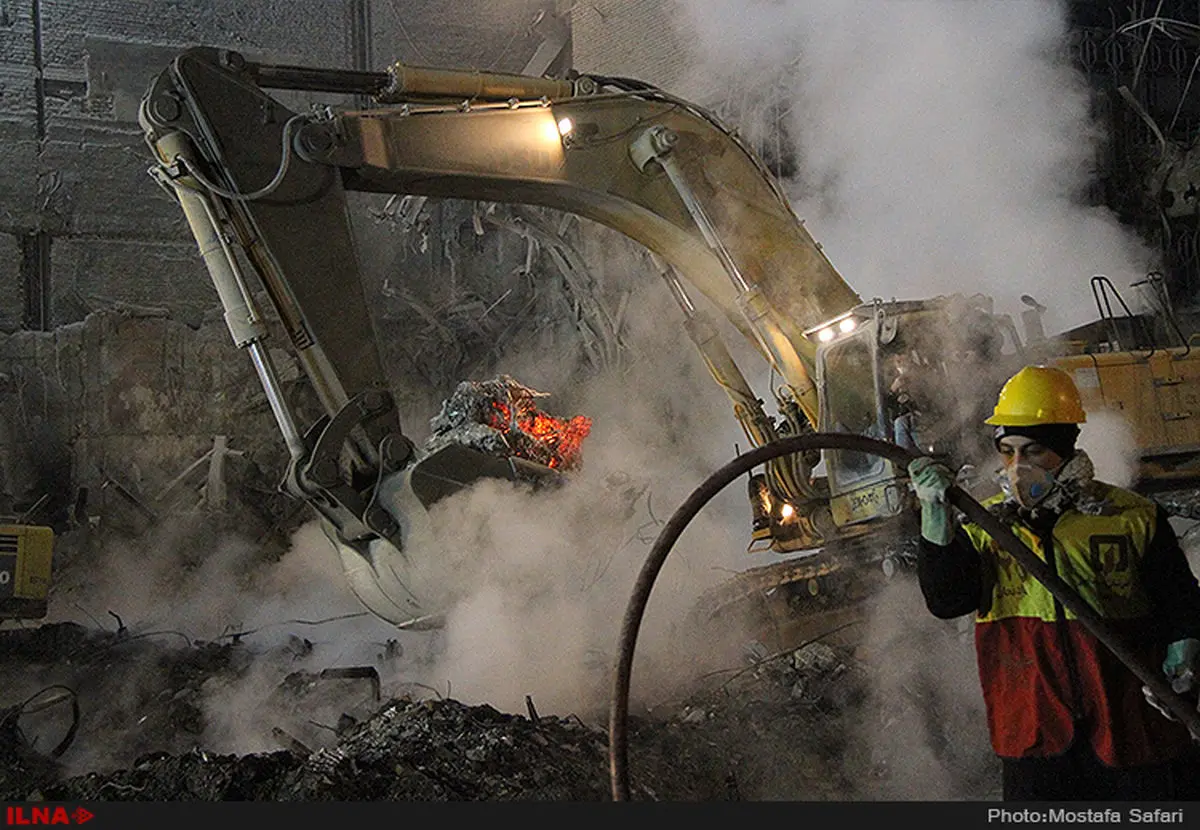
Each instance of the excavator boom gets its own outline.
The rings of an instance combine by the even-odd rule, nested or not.
[[[252,63],[236,53],[201,47],[184,51],[151,83],[139,116],[158,165],[150,172],[180,201],[220,297],[234,342],[251,354],[292,457],[285,484],[290,492],[311,502],[336,529],[340,541],[362,552],[377,538],[403,549],[406,522],[380,503],[381,481],[410,467],[419,454],[404,434],[392,402],[354,247],[346,194],[357,191],[541,205],[583,216],[633,238],[654,254],[711,371],[733,400],[735,412],[755,444],[775,438],[776,430],[706,321],[692,292],[699,292],[754,344],[787,385],[808,429],[818,424],[818,397],[812,380],[815,350],[804,331],[860,303],[795,215],[773,176],[735,135],[704,109],[633,80],[581,76],[568,80],[396,66],[381,74]],[[326,411],[317,423],[301,426],[285,403],[264,343],[266,316],[254,301],[260,283]],[[356,103],[296,112],[268,92],[271,88],[352,97]],[[811,495],[808,472],[794,459],[773,465],[772,486],[792,496]]]

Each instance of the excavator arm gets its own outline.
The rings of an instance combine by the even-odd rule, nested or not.
[[[542,205],[584,216],[637,240],[653,253],[691,335],[753,444],[770,441],[777,431],[695,300],[699,292],[754,344],[787,385],[793,409],[813,428],[818,418],[811,345],[802,332],[860,302],[795,215],[771,174],[737,137],[701,108],[633,80],[582,76],[564,80],[393,65],[386,73],[257,64],[229,51],[198,47],[182,53],[150,84],[139,116],[157,165],[150,172],[181,204],[223,305],[234,344],[249,351],[292,457],[284,487],[316,508],[336,530],[337,541],[365,558],[383,542],[388,551],[405,550],[407,512],[388,499],[389,482],[413,468],[419,454],[402,430],[389,390],[355,253],[345,194],[358,191]],[[267,316],[255,301],[260,284],[326,411],[316,423],[301,426],[286,404],[264,343]],[[267,90],[299,90],[373,102],[370,107],[329,106],[296,113]],[[772,487],[796,499],[811,494],[810,478],[800,459],[784,459],[771,468]],[[408,609],[381,614],[390,619],[411,616]]]

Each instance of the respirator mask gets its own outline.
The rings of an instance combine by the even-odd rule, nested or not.
[[[999,484],[1006,496],[1025,509],[1032,509],[1042,502],[1059,485],[1053,471],[1025,462],[1018,462],[999,472]]]
[[[998,452],[1006,452],[1002,445],[1003,439],[1022,437],[1029,440],[1021,443],[1013,442],[1008,451],[1014,454],[1010,465],[999,470],[998,483],[1006,497],[1024,509],[1031,510],[1044,503],[1049,496],[1064,485],[1057,479],[1069,459],[1075,454],[1075,441],[1079,434],[1079,426],[1073,423],[1056,423],[1022,427],[998,426],[994,438]],[[1031,462],[1027,455],[1034,444],[1057,455],[1061,461],[1053,470]],[[1034,447],[1037,459],[1042,460],[1046,455]]]

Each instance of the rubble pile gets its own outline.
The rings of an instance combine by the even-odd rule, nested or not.
[[[107,774],[93,773],[43,785],[39,795],[48,800],[451,800],[604,800],[610,789],[605,774],[606,735],[595,728],[569,719],[541,718],[535,723],[521,716],[503,714],[487,706],[467,706],[452,700],[417,701],[392,699],[369,720],[348,730],[335,746],[306,755],[290,750],[241,757],[213,756],[197,749],[180,756],[157,754],[142,757],[130,768]],[[681,798],[702,798],[706,792],[675,792]]]
[[[717,685],[696,693],[672,720],[681,729],[695,729],[694,738],[721,746],[739,797],[754,800],[977,800],[997,797],[998,770],[983,731],[982,712],[962,708],[962,701],[947,696],[938,679],[928,677],[920,665],[905,665],[891,683],[880,677],[880,666],[857,657],[858,648],[813,641],[794,649],[767,655],[760,645],[747,654],[747,665],[718,679]]]
[[[243,676],[251,664],[261,669],[272,655],[254,654],[243,644],[185,643],[172,637],[145,637],[63,623],[0,633],[0,801],[182,800],[484,800],[601,801],[610,799],[607,712],[540,716],[531,697],[526,714],[507,714],[487,705],[468,705],[433,691],[425,700],[389,692],[364,707],[347,686],[334,686],[333,710],[316,710],[317,675],[289,670],[284,659],[273,691],[240,712],[248,726],[264,731],[277,722],[278,748],[244,755],[222,754],[206,746],[204,692]],[[750,648],[745,665],[712,675],[685,700],[632,707],[627,729],[631,793],[637,800],[855,800],[923,796],[897,791],[893,778],[908,759],[902,744],[886,750],[887,738],[905,737],[913,723],[897,717],[902,707],[920,701],[919,686],[907,702],[874,694],[872,669],[848,648],[816,642],[775,656]],[[954,798],[984,798],[991,780],[991,758],[966,742],[944,751],[942,776],[958,777]],[[50,757],[70,722],[64,706],[49,722],[20,714],[21,703],[50,683],[72,687],[79,703],[78,732],[61,758]],[[336,724],[320,742],[293,727],[323,719]],[[954,713],[935,700],[931,715],[955,729]],[[283,695],[293,702],[292,720],[278,699]]]
[[[539,716],[531,705],[529,717],[502,713],[487,705],[468,706],[452,699],[390,698],[361,720],[344,714],[334,739],[316,750],[275,730],[287,748],[238,757],[211,752],[202,747],[203,713],[196,696],[212,683],[241,675],[252,656],[236,643],[184,645],[55,623],[37,629],[0,631],[0,677],[6,681],[0,716],[0,800],[605,800],[609,794],[607,729],[576,717]],[[635,792],[640,796],[700,801],[712,797],[721,783],[704,772],[715,763],[706,747],[702,764],[690,765],[650,749],[635,752],[638,759],[649,759]],[[54,680],[74,688],[82,710],[77,738],[60,760],[45,753],[66,728],[65,718],[31,725],[7,692]],[[104,769],[70,775],[66,762],[90,755],[107,759]],[[300,693],[300,672],[290,672],[275,689]],[[349,695],[341,704],[354,708]]]
[[[120,624],[115,630],[91,629],[69,622],[0,632],[0,788],[0,798],[12,798],[62,774],[67,762],[81,757],[132,758],[149,751],[182,751],[195,745],[205,726],[201,704],[204,684],[214,677],[235,676],[245,669],[249,655],[231,645],[191,642],[177,632],[149,632],[131,635]],[[69,699],[38,713],[30,704],[56,691],[68,692],[78,706],[78,717],[73,717]],[[51,757],[50,748],[66,741],[60,764]]]

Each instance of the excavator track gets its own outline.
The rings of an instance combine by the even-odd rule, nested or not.
[[[854,626],[865,616],[870,604],[890,580],[915,568],[916,536],[909,538],[850,540],[812,554],[748,569],[708,590],[697,601],[694,612],[698,624],[715,631],[726,628],[725,635],[751,637],[775,653],[797,647],[816,638],[853,642],[858,634]]]

